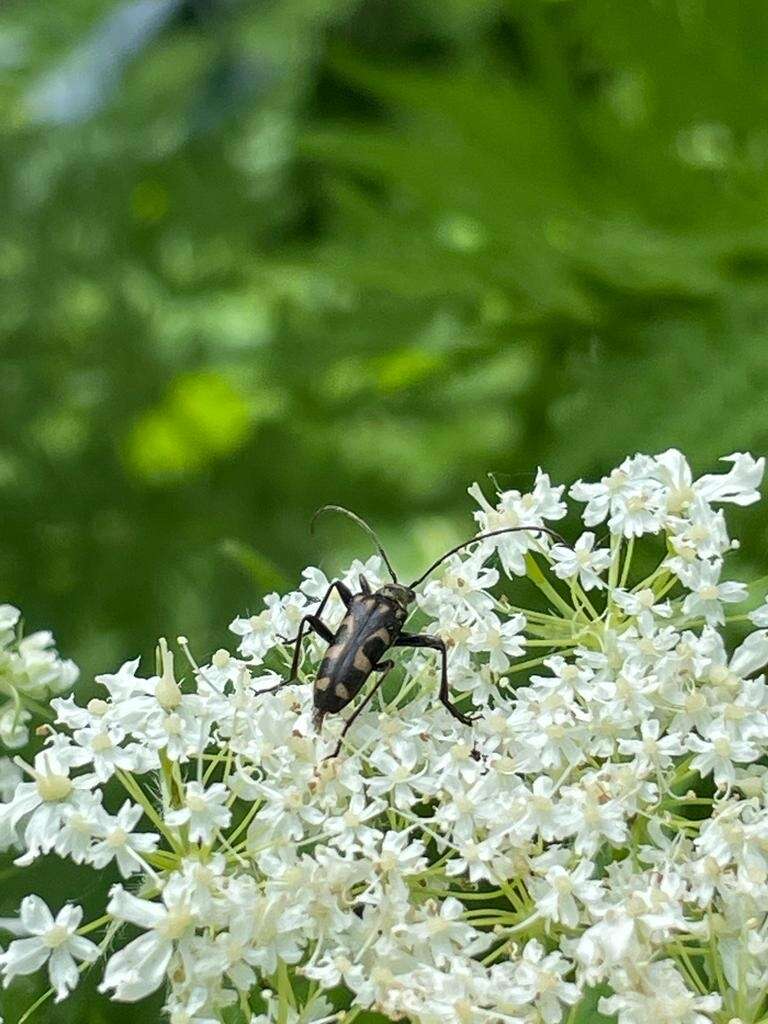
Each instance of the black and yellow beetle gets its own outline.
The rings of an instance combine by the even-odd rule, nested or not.
[[[373,672],[381,673],[377,683],[346,723],[333,756],[338,753],[345,734],[393,667],[394,661],[381,659],[389,649],[399,647],[435,649],[441,655],[439,699],[451,714],[465,725],[473,721],[450,701],[447,668],[447,652],[445,642],[437,635],[405,633],[403,627],[416,597],[415,589],[447,558],[469,545],[506,533],[524,531],[546,533],[562,541],[558,533],[542,526],[513,526],[487,532],[475,536],[444,553],[419,577],[407,586],[400,583],[378,538],[369,525],[354,513],[340,506],[328,505],[316,511],[313,521],[324,511],[339,512],[351,518],[371,536],[393,580],[373,592],[365,576],[359,576],[360,594],[355,594],[339,579],[330,584],[315,613],[302,617],[296,638],[284,642],[295,646],[289,680],[284,685],[295,682],[301,657],[301,642],[306,630],[311,629],[330,644],[318,669],[313,689],[315,726],[319,729],[326,714],[339,712],[353,700]],[[347,610],[335,633],[320,618],[334,589],[338,593]]]

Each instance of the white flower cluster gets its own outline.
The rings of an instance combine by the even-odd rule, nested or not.
[[[37,631],[23,638],[20,632],[21,613],[18,608],[4,603],[0,608],[0,719],[0,743],[11,749],[19,749],[29,741],[28,723],[34,714],[47,714],[46,705],[50,697],[70,690],[78,677],[78,669],[72,661],[60,658],[54,646],[54,638],[49,631]]]
[[[624,1024],[696,1024],[763,1021],[768,1010],[768,693],[761,670],[768,664],[768,605],[729,617],[752,631],[730,651],[721,631],[729,607],[749,597],[746,586],[723,578],[731,541],[720,505],[755,503],[765,464],[745,454],[729,456],[729,471],[696,479],[679,451],[630,458],[598,483],[577,482],[570,490],[588,529],[571,546],[536,531],[499,535],[451,557],[419,592],[413,624],[445,639],[454,699],[480,717],[464,727],[438,703],[435,651],[412,651],[344,738],[340,755],[330,759],[344,721],[328,715],[320,736],[313,731],[311,686],[294,684],[266,693],[286,676],[291,650],[283,642],[318,605],[330,583],[318,569],[307,569],[299,591],[267,597],[262,613],[232,622],[241,644],[236,655],[223,650],[198,667],[183,639],[190,680],[178,682],[171,654],[161,641],[156,675],[142,679],[137,660],[98,678],[105,694],[82,707],[69,698],[53,701],[59,724],[0,809],[0,828],[19,845],[21,865],[49,852],[101,869],[113,863],[125,882],[114,886],[103,916],[81,927],[79,908],[67,904],[55,918],[37,896],[28,897],[0,963],[5,981],[47,965],[58,999],[75,985],[79,971],[104,956],[102,992],[132,1002],[164,985],[170,1024],[218,1024],[223,1015],[248,1023],[350,1021],[367,1009],[425,1024],[555,1024],[575,1013],[588,988],[605,986],[598,1008]],[[480,531],[560,522],[568,512],[563,489],[540,472],[531,493],[503,492],[492,503],[474,486]],[[361,572],[374,587],[383,583],[379,558],[353,565],[343,579],[356,590]],[[307,639],[301,675],[309,685],[326,645]],[[332,627],[344,611],[334,596],[323,615]],[[121,945],[124,921],[140,931]]]

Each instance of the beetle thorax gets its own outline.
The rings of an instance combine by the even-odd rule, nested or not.
[[[386,584],[377,591],[377,594],[389,599],[393,601],[406,611],[415,599],[415,593],[410,588],[400,584],[393,583]]]

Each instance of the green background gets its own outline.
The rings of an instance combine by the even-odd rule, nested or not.
[[[69,0],[62,4],[7,0],[0,12],[0,509],[0,598],[22,606],[29,628],[51,627],[63,653],[79,661],[85,695],[94,674],[151,651],[157,635],[187,634],[199,656],[227,641],[226,626],[235,613],[257,610],[264,592],[294,585],[304,563],[333,566],[370,548],[350,524],[327,522],[312,538],[307,521],[321,502],[343,502],[371,519],[405,573],[472,531],[466,485],[493,473],[501,486],[526,489],[540,463],[559,481],[601,476],[626,454],[681,446],[699,472],[712,470],[719,454],[768,448],[768,19],[760,1],[416,0]],[[27,890],[46,892],[55,905],[74,892],[95,914],[108,881],[49,861],[3,879],[0,913],[11,913]],[[85,987],[76,998],[38,1018],[70,1022],[152,1019],[153,1007],[111,1009]],[[766,542],[764,515],[743,513],[742,570],[756,575]],[[30,978],[4,998],[8,1022],[42,989]]]

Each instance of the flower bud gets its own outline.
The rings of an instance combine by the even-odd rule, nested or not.
[[[162,707],[168,710],[178,707],[182,700],[182,694],[174,675],[174,662],[173,653],[169,650],[166,639],[161,637],[158,644],[162,668],[162,673],[156,687],[155,695]]]

